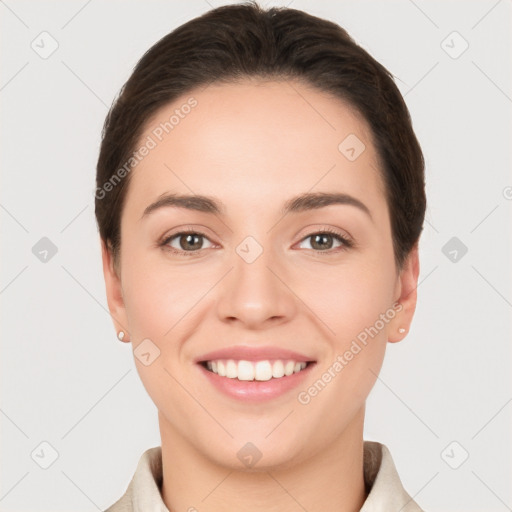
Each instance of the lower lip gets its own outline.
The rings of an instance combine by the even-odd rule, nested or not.
[[[273,378],[267,381],[243,381],[226,377],[222,377],[215,373],[208,370],[200,364],[197,364],[203,373],[218,390],[233,398],[246,401],[256,402],[270,400],[285,394],[298,386],[303,382],[315,365],[315,363],[309,363],[305,369],[291,375],[278,378]]]

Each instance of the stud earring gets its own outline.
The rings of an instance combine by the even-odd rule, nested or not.
[[[406,329],[404,328],[399,328],[398,331],[401,335],[402,334],[406,332]]]
[[[123,331],[119,331],[117,335],[118,339],[121,341],[123,341],[125,334]]]

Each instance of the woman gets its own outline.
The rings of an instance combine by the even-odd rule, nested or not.
[[[335,24],[293,9],[262,9],[254,3],[219,7],[179,27],[154,45],[141,59],[106,118],[97,170],[96,213],[101,239],[108,304],[120,341],[132,343],[138,374],[157,408],[162,445],[145,451],[127,491],[108,512],[154,510],[185,511],[251,510],[421,511],[402,486],[386,446],[363,440],[365,401],[376,380],[388,342],[398,342],[406,336],[414,314],[419,266],[417,249],[425,212],[424,162],[405,104],[389,73]]]

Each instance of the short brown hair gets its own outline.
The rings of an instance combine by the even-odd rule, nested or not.
[[[295,9],[283,8],[263,9],[253,1],[214,9],[180,26],[153,45],[142,57],[116,99],[105,120],[97,166],[95,212],[101,237],[117,261],[120,247],[120,221],[131,173],[111,187],[106,200],[103,187],[130,157],[147,121],[162,107],[197,87],[217,82],[232,82],[251,76],[282,80],[297,79],[343,100],[358,111],[370,126],[386,188],[387,202],[390,213],[395,260],[399,268],[421,235],[426,206],[423,154],[413,130],[408,109],[390,73],[354,41],[339,25]]]

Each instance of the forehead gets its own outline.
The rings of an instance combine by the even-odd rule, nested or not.
[[[335,190],[365,197],[374,202],[384,197],[384,191],[369,127],[363,118],[352,108],[341,100],[309,86],[293,81],[260,81],[249,80],[238,83],[214,84],[190,92],[158,110],[146,123],[136,149],[145,145],[151,148],[133,169],[128,193],[142,212],[148,201],[165,192],[174,191],[205,193],[222,197],[230,196],[232,200],[244,204],[252,199],[261,202],[262,196],[270,200],[312,190]]]

